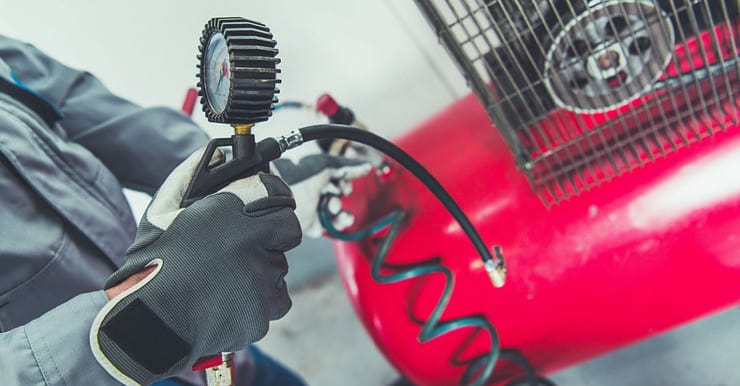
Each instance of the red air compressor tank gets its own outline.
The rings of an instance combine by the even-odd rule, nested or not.
[[[644,149],[657,155],[648,162],[606,179],[571,179],[572,186],[589,185],[576,195],[555,204],[547,199],[559,193],[536,194],[533,182],[511,151],[510,140],[491,127],[490,117],[473,94],[463,98],[394,141],[429,169],[464,210],[490,247],[500,246],[506,259],[507,279],[503,288],[494,288],[473,246],[450,215],[412,175],[397,166],[387,176],[372,176],[358,182],[344,206],[358,218],[358,226],[366,225],[392,211],[402,209],[408,216],[389,250],[383,269],[391,272],[431,260],[452,270],[454,290],[442,316],[443,321],[473,315],[485,316],[496,329],[502,348],[518,350],[539,372],[549,373],[740,303],[740,128],[738,124],[738,69],[733,69],[726,78],[730,97],[717,99],[718,103],[675,125],[712,132],[694,143],[660,154],[659,145]],[[358,316],[381,351],[393,365],[416,385],[450,385],[460,383],[465,360],[485,352],[490,346],[490,337],[473,328],[460,328],[422,344],[418,338],[422,325],[438,302],[445,283],[443,275],[429,274],[390,284],[379,284],[371,279],[370,264],[383,232],[356,242],[335,242],[339,272]],[[679,47],[674,54],[679,59],[665,70],[665,74],[678,71],[700,53],[701,41]],[[510,381],[517,369],[500,360],[491,382]],[[556,111],[556,125],[594,112]],[[651,98],[642,98],[617,110],[623,115]],[[691,92],[692,98],[711,92],[699,85]]]

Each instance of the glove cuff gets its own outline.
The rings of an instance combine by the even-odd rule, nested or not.
[[[143,267],[156,266],[154,271],[107,303],[95,317],[90,331],[89,340],[92,353],[100,365],[114,378],[125,385],[149,384],[167,376],[173,365],[186,357],[190,350],[189,345],[163,324],[159,318],[138,298],[134,294],[157,276],[162,268],[162,260],[156,258]],[[170,355],[165,355],[152,349],[152,340],[148,337],[155,337],[158,347],[166,347]],[[112,311],[118,307],[117,313],[112,317],[108,318]],[[121,305],[125,300],[126,303],[121,310]]]

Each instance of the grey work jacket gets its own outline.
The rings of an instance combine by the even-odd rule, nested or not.
[[[184,113],[166,108],[142,108],[113,95],[93,75],[66,67],[31,46],[0,35],[0,81],[7,92],[0,92],[0,286],[0,385],[64,384],[69,385],[114,383],[91,357],[88,335],[92,319],[107,300],[101,289],[104,281],[119,265],[135,234],[135,224],[121,186],[153,193],[174,166],[207,141],[207,137]],[[19,101],[12,86],[32,94],[31,101]],[[61,114],[49,120],[49,111]]]

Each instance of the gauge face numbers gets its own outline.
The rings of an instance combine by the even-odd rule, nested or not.
[[[205,79],[203,79],[205,92],[206,101],[213,112],[219,114],[225,111],[229,101],[229,95],[231,88],[231,78],[232,74],[231,70],[228,46],[223,34],[216,32],[209,37],[202,63],[204,70]]]

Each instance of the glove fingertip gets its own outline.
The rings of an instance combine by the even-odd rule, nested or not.
[[[341,199],[337,196],[331,196],[327,204],[327,209],[331,215],[338,215],[342,210],[342,203]]]
[[[344,179],[346,180],[340,180],[340,184],[339,184],[342,194],[342,195],[347,196],[351,194],[353,190],[352,182],[353,181],[349,180]]]
[[[286,183],[279,177],[275,175],[269,174],[260,174],[259,177],[261,181],[265,187],[269,196],[285,196],[292,197],[292,193],[290,189]]]
[[[330,182],[323,187],[320,192],[322,196],[323,195],[341,196],[342,195],[342,191],[339,186],[335,183]]]
[[[332,224],[335,229],[339,231],[342,231],[350,227],[354,223],[355,219],[351,213],[347,212],[341,212],[332,220]]]
[[[373,167],[370,163],[364,162],[358,165],[347,166],[343,167],[333,170],[332,174],[332,178],[337,179],[343,179],[350,180],[358,178],[363,176],[367,174],[371,171]]]

